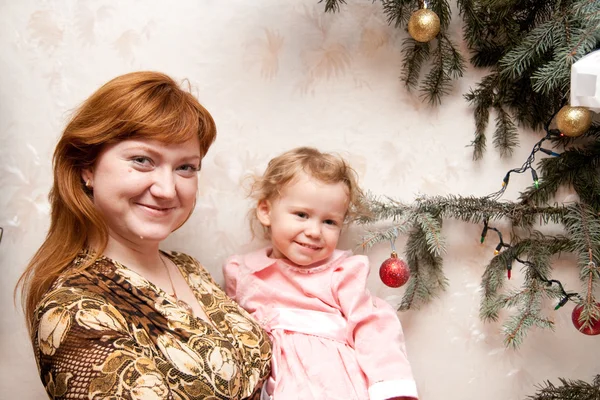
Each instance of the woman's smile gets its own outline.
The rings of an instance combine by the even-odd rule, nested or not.
[[[148,214],[152,216],[160,217],[168,215],[169,213],[175,209],[175,207],[162,207],[144,204],[142,203],[134,203],[139,206],[140,206],[141,209]]]

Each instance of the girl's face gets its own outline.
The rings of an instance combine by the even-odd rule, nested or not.
[[[106,147],[100,154],[93,168],[82,171],[82,177],[85,182],[89,180],[93,193],[93,203],[104,219],[109,231],[109,242],[115,240],[128,246],[145,241],[161,241],[182,224],[190,214],[194,206],[198,184],[197,172],[200,166],[201,157],[198,138],[194,137],[186,142],[174,144],[167,144],[154,140],[125,140]]]
[[[329,258],[337,246],[342,227],[348,208],[349,203],[348,188],[344,183],[327,184],[315,179],[308,174],[302,173],[281,190],[280,196],[273,200],[261,201],[257,208],[257,217],[264,226],[269,227],[274,251],[270,257],[286,259],[299,266],[309,266]]]

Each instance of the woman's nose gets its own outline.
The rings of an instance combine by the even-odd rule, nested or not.
[[[154,181],[150,189],[151,195],[162,198],[174,198],[176,195],[176,191],[175,180],[171,169],[157,169],[154,174]]]

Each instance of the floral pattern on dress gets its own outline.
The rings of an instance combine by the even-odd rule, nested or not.
[[[49,396],[54,399],[96,398],[127,399],[258,399],[263,381],[269,375],[271,346],[267,335],[253,319],[221,290],[208,273],[194,258],[181,253],[164,253],[177,265],[203,307],[210,322],[190,315],[177,304],[175,299],[127,267],[105,257],[100,257],[83,271],[81,267],[94,256],[84,250],[44,297],[36,309],[33,340],[35,354],[42,380]]]

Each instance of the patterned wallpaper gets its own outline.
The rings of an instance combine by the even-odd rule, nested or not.
[[[420,102],[418,94],[408,92],[399,80],[401,64],[401,44],[407,33],[388,26],[379,2],[349,0],[340,13],[326,16],[317,0],[181,0],[169,2],[157,0],[24,0],[0,2],[0,224],[5,230],[0,248],[1,282],[0,299],[7,307],[0,317],[0,398],[38,399],[44,397],[19,307],[13,306],[12,289],[23,268],[42,241],[48,225],[47,193],[51,182],[51,154],[57,138],[74,107],[106,81],[119,74],[140,69],[161,70],[178,79],[188,79],[195,94],[214,115],[218,128],[218,138],[203,164],[199,202],[192,218],[163,247],[187,252],[200,259],[220,282],[220,264],[228,255],[261,245],[250,236],[245,217],[249,204],[245,196],[244,175],[261,171],[272,156],[297,145],[311,145],[345,154],[358,171],[365,190],[409,202],[419,194],[483,195],[497,190],[506,170],[521,164],[540,135],[522,131],[520,148],[511,159],[502,159],[491,149],[481,162],[471,161],[472,111],[461,96],[486,72],[469,69],[440,107],[434,109]],[[439,298],[418,310],[401,313],[409,351],[422,400],[457,400],[461,399],[517,400],[535,392],[535,384],[561,377],[591,380],[600,354],[597,338],[581,335],[570,323],[571,304],[556,312],[546,306],[556,322],[556,331],[532,331],[518,351],[504,349],[500,323],[482,323],[478,317],[480,276],[493,253],[494,243],[479,244],[480,227],[448,220],[444,229],[450,244],[444,267],[450,282],[448,290]],[[381,245],[368,253],[373,271],[369,281],[370,289],[396,306],[404,289],[389,289],[380,282],[376,270],[389,253],[389,246]],[[556,260],[555,277],[576,290],[579,281],[572,259]],[[531,181],[529,176],[512,178],[505,197],[512,200]],[[354,249],[360,238],[361,227],[347,229],[341,246]],[[460,21],[453,21],[452,33],[459,42]],[[513,285],[519,285],[519,271],[514,271]],[[399,238],[397,247],[403,248],[406,238]]]

